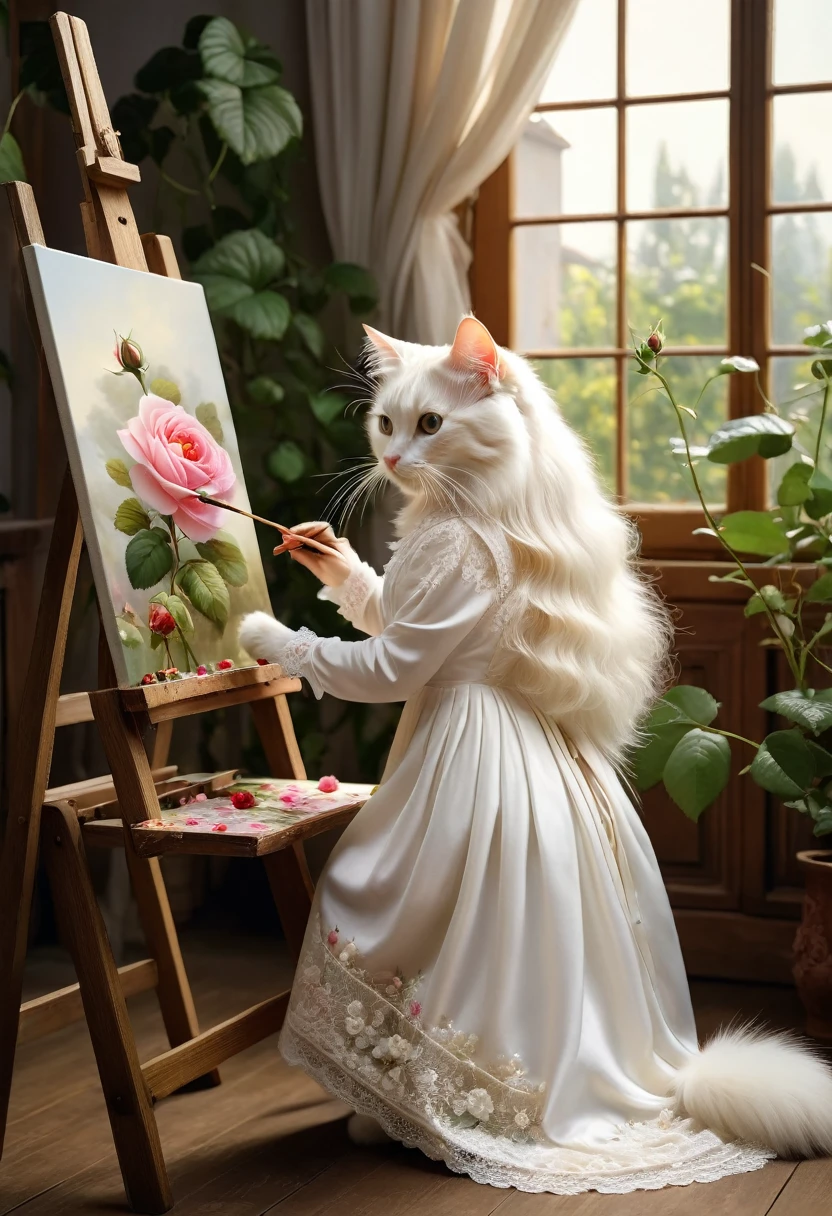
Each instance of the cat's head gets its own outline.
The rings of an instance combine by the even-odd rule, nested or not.
[[[371,448],[382,473],[410,499],[425,499],[425,504],[486,507],[504,494],[514,492],[523,482],[529,462],[530,438],[517,404],[508,370],[508,357],[494,342],[485,326],[471,316],[462,319],[450,346],[424,346],[390,338],[367,326],[368,356],[378,382],[366,423]]]

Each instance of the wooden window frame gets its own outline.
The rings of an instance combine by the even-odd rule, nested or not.
[[[615,108],[618,116],[616,209],[609,212],[511,218],[512,164],[511,155],[480,188],[474,209],[472,291],[474,309],[501,345],[513,345],[511,238],[512,228],[542,223],[613,222],[617,225],[617,278],[616,345],[606,348],[522,352],[549,358],[615,358],[617,371],[617,484],[624,485],[627,444],[626,361],[630,356],[626,307],[626,222],[641,219],[725,216],[728,221],[727,346],[667,347],[667,355],[748,355],[758,360],[763,387],[768,394],[770,357],[807,353],[804,346],[772,346],[770,331],[769,280],[770,258],[770,224],[772,215],[804,212],[832,212],[832,203],[774,204],[771,199],[771,140],[773,97],[787,94],[832,91],[832,82],[777,86],[771,80],[772,31],[774,0],[731,0],[731,44],[729,88],[720,90],[626,97],[626,0],[618,0],[617,92],[616,97],[539,105],[538,112]],[[724,99],[729,103],[729,194],[727,206],[683,209],[628,210],[626,203],[626,110],[638,105]],[[709,558],[722,553],[712,538],[691,535],[693,529],[705,523],[697,504],[644,504],[625,502],[625,508],[641,528],[646,557]],[[755,458],[728,467],[726,510],[766,509],[768,492],[765,462]],[[761,412],[763,406],[754,377],[736,375],[729,379],[728,409],[731,418]]]

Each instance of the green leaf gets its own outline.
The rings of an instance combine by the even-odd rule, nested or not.
[[[105,468],[107,473],[111,479],[119,485],[128,488],[132,488],[132,485],[128,469],[124,461],[120,459],[111,459],[106,462]]]
[[[815,769],[815,777],[821,779],[832,776],[832,754],[825,748],[816,743],[812,739],[807,739],[806,742],[812,755]]]
[[[816,762],[800,730],[795,729],[787,731],[778,731],[768,735],[759,748],[750,768],[751,776],[759,786],[781,798],[795,798],[801,796],[814,779]]]
[[[186,564],[177,575],[177,585],[186,595],[195,609],[217,625],[223,630],[228,620],[230,601],[228,589],[216,567],[209,561],[202,560]]]
[[[790,610],[786,601],[781,591],[773,585],[765,585],[751,596],[744,609],[744,616],[750,617],[764,613],[767,607],[773,612],[786,612]]]
[[[812,465],[805,463],[797,463],[790,466],[782,478],[777,494],[778,504],[782,506],[796,506],[808,501],[812,498],[812,491],[808,485],[813,472]]]
[[[791,448],[794,431],[793,425],[775,414],[762,414],[733,419],[726,422],[711,435],[708,445],[708,459],[716,463],[727,464],[741,461],[758,454],[766,459],[781,455]]]
[[[13,135],[7,131],[0,138],[0,183],[6,183],[16,181],[27,181],[25,167],[20,147]]]
[[[173,564],[173,556],[168,533],[158,528],[140,530],[128,543],[125,555],[125,562],[129,581],[134,588],[141,589],[152,587],[170,570]]]
[[[256,404],[265,405],[277,405],[284,399],[285,391],[282,385],[269,375],[261,375],[248,382],[246,387],[250,397]]]
[[[167,595],[165,606],[172,616],[181,632],[186,633],[192,633],[194,628],[192,619],[185,603],[178,595]]]
[[[280,67],[270,50],[251,36],[243,33],[226,17],[217,17],[207,23],[199,38],[198,47],[206,74],[245,88],[274,83],[280,78]]]
[[[323,355],[325,341],[323,332],[319,324],[310,315],[298,311],[293,318],[293,324],[300,334],[304,343],[315,358],[320,359]]]
[[[664,695],[662,700],[674,707],[691,722],[701,726],[709,725],[717,716],[719,704],[706,690],[694,685],[679,685],[668,690]]]
[[[812,583],[807,592],[805,598],[807,602],[811,602],[824,603],[832,601],[832,573],[826,573]]]
[[[239,157],[244,166],[277,156],[293,138],[299,138],[302,132],[302,116],[293,96],[289,92],[275,84],[243,89],[229,82],[211,78],[198,82],[198,87],[207,100],[210,119],[219,135]]]
[[[676,745],[667,761],[664,771],[664,784],[670,797],[690,819],[696,821],[704,810],[713,802],[726,786],[730,776],[731,752],[727,740],[722,736],[693,728]]]
[[[221,444],[224,437],[223,429],[218,417],[217,408],[213,402],[204,402],[197,406],[195,413],[196,418],[209,432],[216,441]]]
[[[667,760],[681,738],[694,728],[692,723],[684,721],[676,721],[657,726],[647,735],[642,745],[635,750],[632,760],[633,775],[636,787],[642,791],[648,790],[661,781]]]
[[[123,500],[117,509],[114,519],[114,527],[127,535],[134,536],[140,531],[150,529],[151,523],[150,517],[136,496]]]
[[[334,262],[324,270],[324,281],[334,290],[343,291],[349,299],[351,311],[358,313],[370,312],[375,306],[378,298],[378,290],[374,276],[362,266],[345,262]]]
[[[311,394],[309,399],[312,412],[319,422],[326,426],[343,415],[348,403],[347,399],[340,393],[331,390],[320,393]]]
[[[803,343],[808,346],[824,348],[832,346],[832,322],[828,321],[825,323],[809,327],[804,330],[804,336]]]
[[[813,691],[796,689],[775,694],[760,703],[760,707],[780,715],[812,732],[817,736],[832,725],[832,690]]]
[[[804,510],[809,517],[816,520],[824,517],[832,512],[832,480],[820,471],[814,470],[808,482],[809,487],[812,492],[812,498],[804,506]]]
[[[290,483],[299,479],[303,474],[305,467],[305,459],[302,451],[297,444],[291,441],[284,441],[269,455],[266,462],[269,473],[275,478]]]
[[[724,516],[719,527],[720,534],[732,548],[740,552],[766,556],[775,556],[788,551],[788,541],[783,528],[768,512],[754,511],[740,511]]]
[[[135,649],[143,645],[144,639],[138,627],[124,616],[122,615],[116,617],[117,629],[122,645],[129,649]]]
[[[221,533],[208,542],[195,544],[200,555],[216,567],[224,581],[231,586],[238,587],[245,585],[248,579],[248,571],[245,559],[239,547],[232,538]]]
[[[177,385],[172,381],[162,378],[156,378],[150,382],[149,388],[151,392],[160,397],[169,401],[175,405],[181,405],[181,394]]]
[[[285,263],[283,250],[258,229],[230,232],[198,259],[193,268],[194,278],[203,284],[210,310],[227,315],[254,337],[272,340],[281,340],[291,319],[290,305],[285,297],[270,289],[269,285],[282,273]]]

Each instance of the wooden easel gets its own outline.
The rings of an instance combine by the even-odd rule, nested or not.
[[[56,516],[17,733],[17,761],[11,780],[10,811],[0,862],[0,1145],[4,1131],[21,1010],[20,1003],[32,895],[39,845],[45,860],[58,916],[80,983],[24,1007],[24,1024],[39,1034],[79,1017],[79,999],[89,1027],[128,1199],[135,1211],[161,1214],[173,1203],[151,1103],[190,1083],[219,1084],[218,1063],[280,1028],[290,994],[282,993],[201,1034],[157,855],[164,851],[231,853],[262,857],[289,947],[297,959],[309,911],[312,889],[303,851],[303,838],[347,820],[369,795],[369,787],[356,795],[354,805],[251,841],[198,834],[161,840],[134,825],[159,817],[159,794],[174,778],[164,766],[173,719],[249,702],[273,777],[305,777],[285,697],[301,685],[268,665],[175,683],[117,690],[105,645],[99,678],[103,691],[59,697],[70,612],[83,539],[74,485],[67,471]],[[84,22],[59,12],[51,20],[70,103],[85,198],[81,206],[88,255],[137,270],[180,278],[171,240],[152,234],[139,236],[126,188],[139,179],[139,168],[125,162],[111,123]],[[120,970],[116,967],[90,881],[83,842],[125,847],[130,875],[151,958]],[[47,793],[56,725],[95,717],[113,776]],[[124,996],[152,986],[156,988],[171,1049],[143,1065],[139,1063]],[[14,182],[8,190],[19,245],[45,244],[31,188]],[[158,730],[152,763],[146,754],[142,736],[150,723]]]

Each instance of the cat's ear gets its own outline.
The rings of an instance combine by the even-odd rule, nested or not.
[[[482,379],[485,386],[489,386],[492,381],[501,377],[503,370],[501,366],[499,349],[485,326],[473,316],[465,316],[459,324],[449,356],[450,365],[460,371],[477,373]]]
[[[401,362],[401,354],[396,340],[385,335],[364,323],[363,328],[367,336],[367,353],[377,374],[382,374],[389,371]]]

